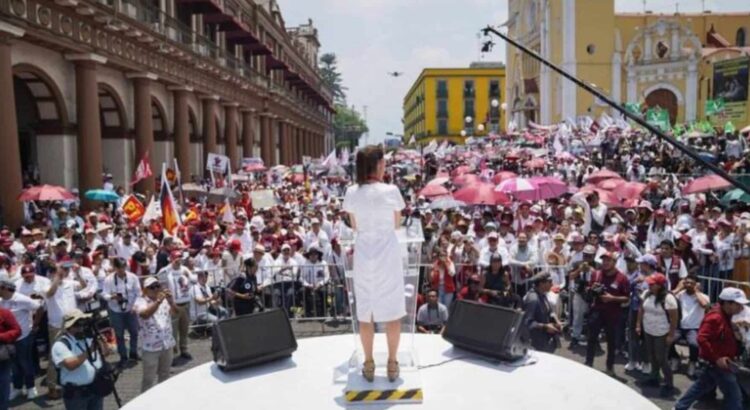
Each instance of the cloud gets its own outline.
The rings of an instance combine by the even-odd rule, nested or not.
[[[451,55],[450,51],[443,47],[435,46],[422,46],[412,50],[411,57],[411,62],[416,65],[420,65],[423,67],[438,67],[451,65],[455,65],[455,61],[451,59]]]

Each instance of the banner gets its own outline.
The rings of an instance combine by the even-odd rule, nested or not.
[[[211,153],[208,153],[207,158],[206,166],[206,170],[222,175],[227,174],[229,166],[229,158],[223,155]]]
[[[125,200],[122,205],[122,209],[124,214],[129,221],[136,222],[140,220],[144,216],[145,212],[145,208],[143,204],[133,195],[129,195]]]
[[[723,98],[719,98],[717,99],[710,99],[706,101],[705,106],[705,112],[706,116],[717,115],[721,113],[725,110],[725,102]]]
[[[259,190],[250,192],[250,196],[252,203],[253,209],[267,209],[271,208],[276,205],[276,199],[275,201],[274,191],[269,189],[270,190]]]
[[[713,90],[713,100],[723,99],[725,103],[723,115],[717,118],[717,124],[723,125],[724,121],[731,121],[738,124],[743,124],[746,122],[747,112],[750,58],[748,56],[734,59],[722,61],[714,63]]]
[[[265,170],[264,162],[262,158],[256,157],[249,157],[247,158],[243,158],[241,163],[243,171],[250,172],[259,172]]]
[[[669,131],[671,129],[671,125],[668,111],[657,106],[656,108],[650,109],[646,112],[646,121],[650,124],[660,129],[665,132]]]

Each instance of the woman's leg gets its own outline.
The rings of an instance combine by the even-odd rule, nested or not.
[[[386,331],[388,347],[388,360],[389,362],[397,360],[397,356],[401,330],[401,320],[394,320],[386,324]]]
[[[365,357],[365,361],[373,360],[373,352],[374,330],[374,322],[365,322],[359,321],[359,331]]]

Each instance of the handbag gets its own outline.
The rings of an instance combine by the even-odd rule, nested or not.
[[[0,345],[0,362],[4,362],[9,360],[13,358],[16,354],[16,348],[14,344],[11,344],[8,343]]]
[[[102,360],[102,367],[97,370],[91,386],[93,392],[100,397],[106,397],[115,392],[115,384],[118,378],[118,374],[114,370],[110,364],[104,360]]]

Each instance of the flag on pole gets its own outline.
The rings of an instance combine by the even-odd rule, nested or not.
[[[160,219],[162,215],[160,205],[158,201],[156,201],[155,196],[152,196],[150,201],[147,207],[142,219],[144,223],[149,223],[150,221]]]
[[[164,228],[170,235],[174,233],[176,229],[181,223],[179,214],[177,211],[176,204],[170,188],[169,183],[166,177],[166,172],[164,172],[162,177],[160,197],[160,204],[162,215],[162,224]]]
[[[336,153],[335,148],[324,160],[322,163],[322,166],[330,168],[334,167],[338,165],[337,162]]]
[[[724,133],[727,134],[734,134],[736,130],[736,128],[732,122],[730,121],[729,121],[725,123],[724,128]]]
[[[641,104],[636,102],[632,103],[627,102],[623,104],[623,105],[626,110],[636,115],[641,115]]]
[[[132,181],[129,185],[134,185],[143,180],[153,175],[150,165],[149,157],[149,153],[150,152],[146,151],[143,158],[140,161],[137,167]]]
[[[719,98],[714,100],[710,99],[706,101],[705,106],[705,111],[706,115],[715,115],[720,113],[724,111],[725,107],[725,102],[723,98]]]
[[[221,208],[222,222],[226,224],[234,224],[235,222],[235,218],[232,207],[230,203],[228,198],[225,198],[225,203],[223,207]]]
[[[412,145],[416,144],[416,141],[415,134],[412,134],[409,140],[407,145]]]
[[[646,121],[650,124],[661,129],[661,130],[666,132],[671,129],[671,124],[668,111],[657,106],[657,107],[649,109],[646,113]]]
[[[350,160],[350,157],[349,148],[346,147],[342,149],[341,156],[341,165],[345,166],[349,164]]]

